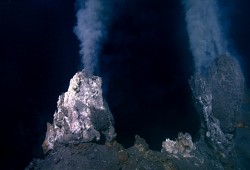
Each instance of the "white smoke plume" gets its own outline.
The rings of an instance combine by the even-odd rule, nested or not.
[[[102,45],[107,37],[107,31],[109,23],[111,16],[111,0],[77,0],[76,5],[78,6],[78,10],[76,15],[77,17],[77,24],[74,29],[74,31],[80,41],[80,49],[81,61],[86,72],[91,75],[98,71],[98,66],[99,54],[101,50]]]
[[[207,68],[208,66],[218,55],[228,53],[227,47],[227,43],[222,33],[218,16],[218,6],[216,0],[182,0],[182,2],[186,12],[186,18],[185,16],[187,26],[187,30],[189,38],[190,47],[192,54],[194,58],[195,67],[197,71],[201,71],[203,68]]]

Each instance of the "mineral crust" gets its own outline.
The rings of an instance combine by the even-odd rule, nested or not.
[[[57,110],[54,115],[53,124],[48,123],[47,126],[46,138],[43,144],[43,148],[44,152],[51,150],[54,146],[56,142],[64,144],[76,144],[84,142],[89,142],[94,140],[99,141],[102,133],[106,141],[112,141],[116,136],[115,130],[113,126],[114,120],[106,102],[103,99],[101,86],[102,84],[101,78],[96,76],[91,76],[85,73],[84,69],[83,71],[77,72],[70,81],[70,84],[67,92],[59,96],[57,104]]]

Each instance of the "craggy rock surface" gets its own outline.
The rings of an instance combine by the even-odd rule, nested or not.
[[[189,154],[196,149],[195,145],[192,141],[192,139],[191,135],[187,133],[183,134],[181,131],[178,135],[178,139],[177,137],[176,141],[171,141],[173,140],[167,139],[162,144],[162,151],[165,151],[171,154],[180,154],[184,156],[182,157],[191,157],[193,156]]]
[[[101,139],[101,134],[103,134],[105,138],[104,140],[111,141],[115,138],[116,134],[113,126],[114,122],[112,114],[109,110],[108,106],[103,99],[102,92],[101,84],[102,82],[100,77],[87,75],[84,70],[75,74],[74,77],[70,80],[70,84],[67,92],[59,96],[57,104],[58,109],[54,115],[54,120],[52,125],[48,123],[47,128],[46,138],[43,144],[43,149],[45,153],[50,150],[54,148],[54,144],[57,142],[64,144],[75,144],[85,142],[89,142],[95,140],[97,141]]]
[[[195,73],[193,77],[190,80],[190,84],[193,94],[193,96],[197,110],[200,114],[201,118],[201,137],[204,141],[211,149],[215,157],[219,159],[224,167],[228,169],[234,169],[238,168],[238,164],[237,155],[235,151],[235,129],[237,122],[237,115],[239,118],[244,96],[244,78],[239,65],[236,60],[230,57],[226,56],[218,56],[211,65],[207,73]]]
[[[211,65],[209,71],[209,78],[211,82],[213,99],[212,98],[213,112],[214,116],[220,121],[220,126],[223,132],[228,133],[232,133],[235,131],[235,127],[236,117],[240,115],[240,111],[242,103],[244,96],[244,77],[242,72],[238,63],[234,58],[224,55],[216,58],[214,62]]]
[[[200,139],[194,143],[190,134],[179,132],[177,140],[166,139],[162,144],[162,148],[161,152],[154,151],[150,150],[146,141],[138,136],[135,136],[135,141],[134,146],[126,149],[115,141],[116,132],[113,126],[114,122],[112,115],[102,97],[101,80],[99,77],[89,76],[83,71],[78,73],[72,78],[68,91],[59,97],[58,106],[58,110],[54,116],[54,121],[52,125],[48,124],[48,128],[45,141],[43,147],[46,154],[44,158],[34,159],[30,163],[25,170],[37,169],[44,170],[71,170],[75,169],[94,170],[129,170],[136,169],[140,170],[191,169],[247,169],[249,162],[249,143],[245,136],[250,136],[249,125],[243,121],[248,121],[249,117],[250,104],[249,100],[242,110],[241,107],[244,91],[244,79],[237,62],[232,58],[225,56],[221,56],[216,58],[206,73],[195,73],[193,77],[189,81],[196,107],[201,119]],[[229,119],[225,121],[227,114]],[[230,103],[229,107],[225,101]],[[244,113],[240,112],[244,109]],[[97,143],[102,138],[101,142]]]
[[[193,154],[196,156],[184,157],[180,154],[173,155],[169,153],[165,152],[159,152],[153,151],[148,149],[148,146],[144,140],[137,135],[135,138],[135,143],[133,147],[125,149],[119,144],[115,142],[102,145],[94,143],[83,143],[75,145],[72,144],[68,145],[59,145],[49,152],[47,156],[43,159],[35,159],[27,166],[26,170],[30,169],[53,170],[71,170],[75,169],[90,170],[131,170],[135,169],[146,170],[163,170],[170,169],[168,170],[187,169],[222,169],[222,168],[219,162],[208,156],[199,154],[199,152]]]

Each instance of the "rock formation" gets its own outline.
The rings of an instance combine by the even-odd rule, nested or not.
[[[175,141],[168,139],[162,143],[162,152],[168,152],[168,153],[176,155],[177,154],[182,155],[184,157],[192,157],[192,155],[190,153],[196,149],[195,145],[192,141],[192,139],[191,135],[187,133],[183,134],[184,133],[180,132],[176,141]]]
[[[242,103],[244,95],[244,77],[240,67],[238,63],[234,58],[224,55],[216,58],[214,62],[211,65],[209,69],[209,74],[212,87],[212,91],[213,99],[212,98],[213,112],[214,116],[220,120],[220,126],[223,132],[228,133],[233,133],[235,130],[235,125],[236,117],[239,116]]]
[[[109,109],[102,96],[101,83],[101,78],[87,75],[84,71],[79,72],[71,79],[68,91],[60,96],[58,102],[58,109],[54,115],[54,121],[52,125],[48,124],[46,138],[43,144],[44,151],[48,153],[44,159],[35,159],[28,165],[26,169],[54,169],[101,169],[105,170],[116,169],[130,170],[131,169],[155,169],[159,170],[172,169],[241,169],[237,162],[238,160],[235,149],[235,133],[236,119],[240,112],[241,104],[244,94],[244,79],[238,64],[233,58],[226,56],[218,56],[208,69],[201,73],[196,72],[189,81],[191,89],[193,93],[193,99],[201,120],[200,138],[193,143],[190,133],[179,133],[176,141],[168,139],[162,143],[162,148],[161,152],[154,151],[150,150],[148,145],[145,140],[136,135],[134,146],[126,149],[115,141],[116,136],[113,117]],[[95,143],[101,138],[108,142],[104,144]]]
[[[90,76],[86,74],[84,70],[75,74],[74,77],[70,80],[70,84],[67,92],[59,96],[57,104],[57,110],[54,116],[54,121],[52,125],[48,123],[47,128],[46,138],[43,144],[43,148],[44,152],[52,150],[56,142],[66,144],[76,144],[84,142],[89,142],[94,140],[98,141],[101,137],[101,132],[104,136],[106,141],[110,141],[114,139],[116,135],[113,125],[114,123],[113,117],[109,109],[107,104],[103,99],[101,86],[102,82],[100,77],[94,76]]]
[[[221,161],[223,165],[230,167],[235,167],[237,163],[236,160],[236,156],[234,148],[234,134],[236,123],[236,117],[239,116],[242,102],[244,95],[244,78],[239,65],[236,60],[230,57],[226,56],[218,56],[214,61],[209,68],[206,73],[195,73],[193,77],[192,76],[189,82],[193,93],[193,96],[197,110],[200,114],[201,118],[201,136],[212,150],[215,152],[216,157]]]

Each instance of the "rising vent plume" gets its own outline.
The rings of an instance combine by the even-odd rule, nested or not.
[[[218,16],[218,5],[216,0],[182,0],[182,3],[185,9],[186,13],[186,18],[185,16],[187,26],[187,30],[189,38],[190,47],[192,54],[194,58],[195,67],[197,71],[202,71],[202,69],[207,68],[210,64],[218,55],[228,53],[226,40],[223,36],[223,34],[220,26],[220,22]]]
[[[111,12],[112,6],[111,0],[77,0],[76,4],[77,8],[77,24],[74,29],[74,31],[80,41],[80,52],[82,65],[86,72],[91,75],[98,72],[98,60],[100,53],[102,45],[107,38],[108,28],[111,16]]]

